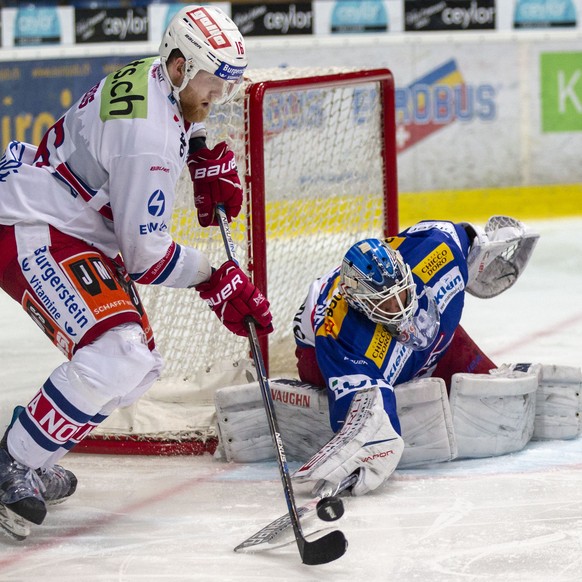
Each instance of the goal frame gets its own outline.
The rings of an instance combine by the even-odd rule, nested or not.
[[[244,179],[248,194],[247,229],[249,233],[248,266],[253,283],[268,297],[266,241],[265,172],[264,147],[265,143],[263,105],[268,94],[280,92],[288,89],[290,84],[301,89],[320,89],[361,84],[363,81],[378,82],[380,89],[380,101],[382,105],[382,118],[381,125],[383,134],[381,139],[384,180],[384,237],[398,233],[398,192],[396,150],[395,93],[393,74],[386,68],[369,70],[338,73],[292,79],[273,80],[255,83],[247,87],[248,107],[245,113],[245,142],[246,172]],[[261,336],[259,340],[267,372],[269,372],[269,336]]]

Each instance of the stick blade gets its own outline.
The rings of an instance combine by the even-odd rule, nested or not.
[[[347,540],[342,532],[338,530],[335,530],[322,537],[310,542],[305,540],[300,550],[303,563],[307,565],[318,565],[328,563],[338,559],[345,554],[348,544]]]

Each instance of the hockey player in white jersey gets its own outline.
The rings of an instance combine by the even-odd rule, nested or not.
[[[178,177],[187,162],[192,177],[199,222],[203,226],[214,225],[214,206],[223,205],[230,220],[241,211],[242,190],[233,153],[225,142],[207,149],[203,123],[214,103],[227,102],[240,86],[247,63],[244,41],[235,24],[216,7],[185,6],[172,19],[160,45],[160,57],[135,60],[91,87],[45,134],[38,148],[26,143],[11,142],[0,160],[0,285],[28,313],[69,360],[53,371],[28,404],[18,408],[0,444],[0,525],[18,540],[28,536],[31,524],[43,523],[47,504],[62,501],[76,490],[76,476],[55,463],[114,410],[138,399],[159,376],[163,364],[134,283],[196,289],[230,331],[246,336],[245,317],[254,318],[259,334],[272,331],[269,303],[238,266],[229,261],[215,270],[204,253],[173,241],[168,231]]]

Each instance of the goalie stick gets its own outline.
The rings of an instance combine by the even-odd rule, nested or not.
[[[287,462],[266,372],[259,344],[254,321],[250,320],[246,322],[249,333],[249,342],[253,358],[257,371],[258,379],[269,427],[275,448],[279,471],[288,509],[289,517],[302,562],[307,565],[318,565],[333,561],[341,557],[347,549],[347,541],[343,533],[338,530],[333,530],[322,537],[308,542],[303,532],[299,518]],[[238,264],[235,254],[235,249],[225,211],[221,205],[217,205],[216,214],[228,259]]]
[[[261,529],[237,546],[234,551],[237,552],[257,552],[265,550],[269,550],[282,547],[292,543],[293,539],[289,540],[286,534],[290,533],[292,523],[290,514],[285,514]],[[319,495],[297,509],[297,514],[299,518],[305,520],[317,513],[317,505],[323,499],[335,496],[350,489],[356,482],[358,477],[357,473],[353,473],[340,482],[335,489],[322,490]],[[327,530],[316,530],[307,535],[310,537]]]

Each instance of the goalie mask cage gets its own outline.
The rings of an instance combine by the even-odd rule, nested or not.
[[[362,238],[387,236],[398,231],[394,82],[389,69],[357,70],[274,69],[250,71],[243,90],[233,102],[214,108],[206,123],[210,148],[225,139],[234,151],[246,196],[241,214],[230,225],[242,267],[270,300],[275,332],[260,340],[269,374],[296,376],[292,319],[306,295],[310,283],[339,264],[347,248]],[[217,440],[214,415],[214,392],[217,388],[254,381],[256,377],[247,339],[229,333],[194,290],[144,286],[138,287],[150,319],[158,347],[166,362],[162,378],[139,400],[128,408],[117,410],[76,448],[75,452],[142,454],[196,454],[215,451]],[[193,200],[191,179],[186,168],[178,183],[171,232],[176,241],[205,251],[214,267],[227,260],[218,226],[203,229],[198,225]]]

